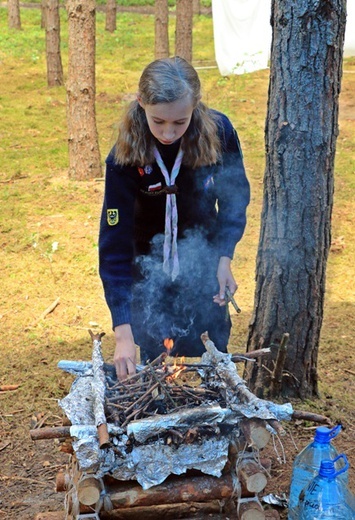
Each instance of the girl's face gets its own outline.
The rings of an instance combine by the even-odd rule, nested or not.
[[[138,99],[139,103],[145,111],[149,128],[154,137],[161,143],[165,145],[172,144],[184,135],[190,123],[193,110],[193,105],[189,97],[168,103],[161,103],[153,105],[143,104],[139,98]]]

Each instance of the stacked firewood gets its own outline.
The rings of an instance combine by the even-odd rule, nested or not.
[[[92,335],[94,345],[93,366],[95,422],[100,447],[106,454],[113,446],[113,452],[124,461],[124,455],[113,444],[112,430],[123,432],[127,439],[125,449],[127,453],[137,445],[147,442],[154,450],[164,445],[178,451],[182,445],[202,445],[205,439],[217,439],[224,436],[228,439],[229,449],[227,461],[220,477],[212,476],[194,468],[179,476],[171,475],[158,485],[145,489],[136,481],[113,478],[111,472],[104,473],[101,468],[96,474],[91,468],[88,472],[82,469],[74,452],[66,473],[59,474],[57,480],[57,491],[67,491],[67,519],[70,513],[75,519],[92,514],[92,518],[138,519],[144,516],[146,520],[162,518],[203,518],[223,510],[228,512],[229,516],[241,520],[262,520],[266,518],[280,518],[275,510],[264,511],[259,498],[271,476],[271,461],[262,456],[262,451],[268,444],[272,434],[281,435],[284,431],[276,415],[267,408],[274,404],[259,399],[249,391],[244,382],[237,374],[235,363],[231,357],[218,351],[206,334],[201,336],[207,351],[198,364],[181,363],[177,366],[165,354],[160,356],[123,382],[116,380],[113,367],[105,368],[100,350],[101,335]],[[59,438],[64,452],[73,452],[72,431],[68,425],[58,428],[31,430],[32,439]],[[202,420],[209,408],[214,414],[216,409],[231,412],[233,419],[219,420],[215,423]],[[176,420],[165,427],[164,416]],[[148,431],[143,439],[139,429],[143,425]],[[160,441],[154,446],[154,438]],[[41,513],[41,520],[47,517]]]

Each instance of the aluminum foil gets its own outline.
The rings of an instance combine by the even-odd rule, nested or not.
[[[211,425],[218,424],[227,418],[230,414],[229,410],[223,409],[219,406],[201,406],[187,410],[183,410],[178,413],[173,413],[156,417],[152,417],[130,422],[127,427],[127,431],[128,435],[132,434],[137,441],[141,443],[146,442],[149,438],[157,436],[172,428],[178,427],[187,430],[197,424],[202,425],[206,424]]]
[[[227,461],[229,441],[239,433],[233,432],[228,436],[210,438],[196,444],[165,445],[161,439],[139,446],[135,446],[130,453],[127,447],[128,436],[122,429],[112,424],[107,424],[110,435],[111,447],[100,449],[96,431],[94,404],[95,399],[92,390],[93,375],[85,371],[84,375],[76,378],[68,395],[58,402],[72,423],[70,433],[73,440],[73,447],[80,470],[94,473],[98,479],[108,473],[120,480],[137,480],[144,489],[160,484],[171,474],[183,474],[189,469],[196,469],[219,478]],[[187,410],[182,415],[176,414],[161,416],[155,420],[145,419],[130,423],[127,433],[133,435],[137,441],[144,442],[149,438],[174,426],[189,428],[193,425],[193,417],[199,417],[199,424],[216,425],[227,420],[230,424],[233,419],[237,420],[231,412],[216,406],[211,407],[200,407],[200,410]]]
[[[213,476],[220,477],[228,459],[228,449],[230,442],[229,438],[224,437],[222,438],[213,438],[206,440],[200,444],[182,444],[178,447],[170,446],[157,442],[152,444],[135,447],[129,456],[129,466],[134,467],[135,478],[144,489],[160,484],[171,474],[179,475],[183,474],[189,469],[196,469]],[[122,479],[122,474],[120,468],[118,467],[112,471],[113,476],[118,479]]]
[[[95,422],[96,426],[99,426],[107,423],[104,409],[106,382],[105,374],[103,369],[104,361],[102,356],[101,347],[101,341],[94,339],[93,342],[93,351],[92,358],[93,368],[92,391],[94,398],[93,402]]]
[[[183,474],[189,469],[196,469],[213,476],[220,477],[228,458],[228,449],[231,442],[239,436],[238,424],[241,419],[254,417],[265,419],[290,420],[292,415],[292,408],[291,404],[279,405],[259,399],[246,388],[244,382],[238,375],[234,364],[229,355],[214,351],[204,354],[205,362],[210,363],[209,355],[213,358],[212,367],[219,375],[225,390],[227,399],[227,407],[222,409],[219,405],[203,406],[166,415],[159,415],[149,418],[130,422],[126,432],[113,424],[107,424],[110,437],[110,446],[100,449],[96,427],[106,421],[104,412],[105,382],[104,365],[101,352],[101,342],[94,338],[93,363],[79,362],[60,362],[61,368],[77,376],[69,393],[59,404],[73,425],[70,431],[73,442],[73,447],[80,470],[92,473],[98,478],[108,474],[119,480],[137,480],[144,489],[159,485],[171,474]],[[228,435],[212,434],[190,444],[167,444],[162,437],[171,429],[176,428],[185,433],[196,425],[217,427],[223,423],[228,425]],[[245,395],[249,398],[248,404],[238,401],[238,397]],[[129,438],[135,442],[128,443]]]

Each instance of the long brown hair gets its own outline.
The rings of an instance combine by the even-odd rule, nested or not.
[[[184,152],[183,163],[193,168],[215,164],[219,158],[221,146],[217,133],[217,124],[213,114],[201,100],[201,84],[196,70],[185,60],[179,57],[154,60],[144,69],[139,82],[139,96],[143,104],[154,105],[160,103],[170,103],[190,96],[194,108],[189,126],[182,138],[181,145]],[[154,163],[153,147],[154,139],[149,129],[144,109],[140,105],[136,99],[128,107],[121,122],[115,148],[115,156],[117,163],[138,166]]]

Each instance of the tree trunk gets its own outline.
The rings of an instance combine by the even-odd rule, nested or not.
[[[115,0],[107,0],[106,5],[106,21],[105,30],[106,30],[111,33],[115,31],[117,27],[116,21],[117,11],[117,1]]]
[[[67,91],[67,107],[69,158],[69,176],[80,180],[102,176],[101,163],[96,124],[95,103],[95,0],[67,0],[68,24],[69,35],[68,39],[69,51]]]
[[[342,55],[346,15],[346,0],[305,0],[301,2],[272,0],[272,15],[273,37],[271,61],[268,108],[266,124],[266,163],[261,230],[256,269],[256,285],[254,309],[250,325],[247,351],[270,346],[274,354],[245,373],[249,385],[258,396],[264,396],[270,383],[270,372],[274,367],[278,346],[284,333],[290,333],[281,386],[282,395],[305,398],[317,396],[317,360],[324,301],[326,266],[330,243],[331,216],[333,201],[335,148],[338,131],[338,106],[342,69]],[[261,364],[266,365],[270,371],[261,369]]]
[[[41,28],[44,29],[45,29],[46,25],[46,12],[47,0],[41,0]]]
[[[19,0],[8,0],[8,27],[11,29],[15,29],[19,30],[21,29],[20,8]]]
[[[199,15],[201,14],[201,4],[200,0],[193,0],[193,13]]]
[[[59,0],[47,0],[45,8],[46,49],[47,71],[47,82],[49,87],[54,86],[63,85],[63,71],[60,48],[60,27],[59,4]]]
[[[185,59],[190,62],[192,61],[192,33],[193,11],[193,2],[190,0],[176,0],[176,22],[175,45],[175,54]]]
[[[155,58],[158,59],[169,57],[169,35],[168,31],[169,25],[169,21],[168,0],[155,0]]]

